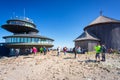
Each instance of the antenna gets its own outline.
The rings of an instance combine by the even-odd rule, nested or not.
[[[101,9],[100,14],[101,17],[103,13],[103,12]]]
[[[13,18],[15,18],[15,12],[13,12]]]
[[[25,7],[24,9],[24,20],[25,18]]]

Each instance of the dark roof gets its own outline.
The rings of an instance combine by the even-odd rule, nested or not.
[[[16,35],[12,35],[3,37],[3,38],[14,37],[28,37],[33,38],[31,37],[36,38],[34,37],[38,38],[47,39],[54,41],[53,39],[43,36],[34,34],[14,34]]]
[[[38,32],[36,33],[40,32],[35,28],[34,28],[27,26],[16,25],[8,24],[4,24],[6,25],[2,25],[2,29],[3,28],[8,31],[15,33],[30,32]]]
[[[110,18],[102,15],[98,17],[92,22],[87,26],[84,28],[84,30],[89,27],[93,25],[104,23],[120,23],[120,20],[118,20],[111,18]]]
[[[11,20],[7,20],[7,24],[8,23],[11,21],[19,21],[31,24],[36,28],[36,25],[32,22],[26,20],[16,19],[9,19]]]
[[[118,20],[104,16],[99,16],[99,17],[94,20],[94,21],[89,24],[90,25],[92,25],[100,23],[113,22],[120,22],[120,20]]]
[[[73,41],[79,41],[88,40],[92,40],[99,41],[101,40],[96,37],[96,36],[89,32],[89,33],[86,31],[84,32],[78,37]]]

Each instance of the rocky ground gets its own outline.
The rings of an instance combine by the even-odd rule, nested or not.
[[[100,62],[100,63],[93,61],[95,60],[94,58],[95,54],[80,54],[75,60],[74,55],[69,53],[65,55],[62,53],[61,52],[60,56],[56,56],[56,52],[55,51],[46,55],[38,54],[36,56],[32,55],[25,56],[13,57],[7,58],[9,57],[4,57],[0,59],[0,80],[120,80],[120,54],[108,54],[106,55],[107,59],[106,62]]]

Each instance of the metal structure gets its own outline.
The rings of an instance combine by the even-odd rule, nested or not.
[[[16,18],[11,19],[6,22],[8,23],[1,26],[1,27],[8,31],[13,33],[13,35],[5,36],[3,37],[5,40],[4,46],[10,49],[10,50],[13,49],[17,49],[15,48],[22,50],[29,49],[33,47],[39,48],[45,46],[47,48],[53,47],[53,42],[54,40],[50,38],[36,34],[39,32],[36,28],[36,26],[31,19],[23,17],[24,18],[20,18],[16,17]]]

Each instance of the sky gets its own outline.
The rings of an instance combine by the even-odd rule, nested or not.
[[[0,26],[3,26],[1,25],[6,24],[6,20],[7,20],[14,16],[18,16],[19,17],[24,16],[24,8],[25,10],[25,16],[31,18],[36,25],[38,30],[41,31],[37,34],[51,38],[55,40],[53,43],[54,47],[52,48],[57,48],[58,46],[63,47],[65,46],[69,48],[73,48],[74,47],[74,43],[73,40],[77,38],[83,31],[84,27],[85,27],[89,24],[99,16],[100,16],[100,11],[102,11],[102,14],[105,16],[113,18],[120,20],[120,0],[0,0]],[[4,36],[11,35],[13,34],[5,30],[0,27],[0,42],[5,42],[3,38],[2,37]]]

